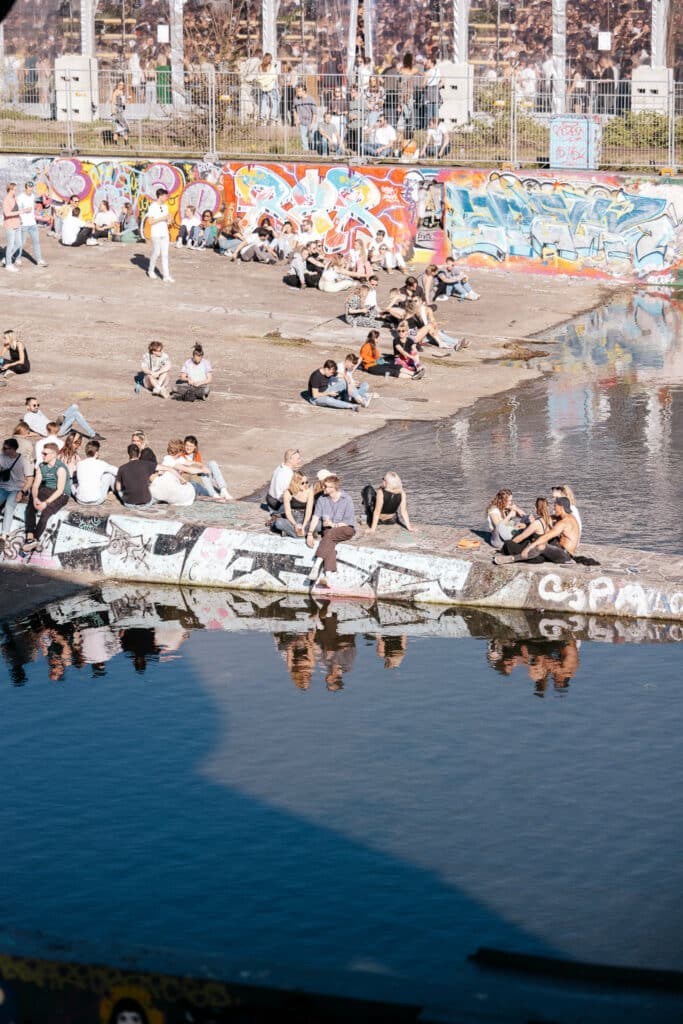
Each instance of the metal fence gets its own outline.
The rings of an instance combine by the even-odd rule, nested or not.
[[[173,78],[170,69],[160,69],[143,84],[133,83],[127,75],[111,71],[23,72],[12,86],[0,86],[0,151],[30,153],[79,153],[83,155],[293,159],[435,163],[450,166],[496,166],[658,170],[683,164],[683,84],[654,78],[651,84],[576,80],[541,84],[490,78],[442,79],[439,88],[422,86],[422,79],[379,76],[362,89],[342,78],[291,74],[267,83],[253,76],[204,68]]]

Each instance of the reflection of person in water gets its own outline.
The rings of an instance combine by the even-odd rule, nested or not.
[[[309,689],[316,663],[315,642],[315,631],[312,627],[306,634],[274,634],[274,638],[277,648],[284,660],[293,683],[298,689],[305,690]]]
[[[384,660],[384,668],[388,670],[399,667],[406,653],[408,640],[406,635],[392,636],[387,636],[377,635],[377,655]]]
[[[148,1020],[146,1012],[137,1000],[129,997],[125,997],[117,1001],[113,1008],[109,1018],[109,1024],[148,1024]]]
[[[325,678],[327,689],[331,691],[336,691],[343,688],[343,677],[345,673],[351,672],[354,666],[356,657],[355,634],[338,634],[338,617],[336,612],[330,614],[328,606],[323,605],[320,610],[320,628],[316,630],[315,635],[316,644],[320,651],[321,662],[326,671]]]
[[[156,643],[153,629],[149,628],[134,627],[120,630],[119,635],[122,651],[132,658],[135,670],[139,673],[144,673],[147,666],[147,660],[150,656],[157,660],[160,650]]]
[[[495,639],[489,641],[487,659],[491,667],[500,674],[507,676],[511,675],[515,667],[524,666],[534,686],[535,696],[544,697],[549,683],[553,679],[553,689],[558,692],[568,689],[570,680],[577,674],[580,665],[579,652],[579,642],[573,636],[557,641],[524,640],[514,641],[502,641]]]

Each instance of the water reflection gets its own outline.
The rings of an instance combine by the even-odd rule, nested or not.
[[[479,402],[451,418],[434,423],[392,424],[368,438],[359,439],[324,460],[343,477],[347,489],[357,490],[392,466],[398,470],[409,494],[420,496],[415,518],[441,524],[460,523],[483,529],[487,497],[508,486],[523,507],[530,507],[537,495],[545,494],[558,482],[572,485],[583,517],[585,541],[683,553],[683,315],[683,304],[652,293],[631,293],[605,306],[582,315],[540,340],[552,357],[536,361],[537,368],[547,371],[542,379],[512,393]],[[396,431],[400,430],[400,457],[397,464]]]
[[[132,676],[144,674],[150,666],[183,658],[181,648],[196,631],[246,632],[257,631],[270,634],[291,682],[298,691],[308,691],[318,676],[329,693],[340,692],[354,671],[359,646],[372,647],[383,670],[394,671],[410,660],[410,639],[423,637],[484,638],[489,642],[485,660],[492,671],[506,677],[524,671],[534,684],[536,696],[564,692],[580,669],[579,649],[583,639],[612,643],[676,642],[683,640],[683,626],[670,622],[604,619],[596,616],[544,614],[523,611],[407,605],[385,602],[317,601],[299,596],[237,593],[226,591],[142,586],[108,585],[47,605],[15,621],[0,624],[0,652],[15,686],[23,686],[29,679],[28,666],[39,664],[51,682],[63,682],[67,677],[104,678],[113,659],[128,664]]]

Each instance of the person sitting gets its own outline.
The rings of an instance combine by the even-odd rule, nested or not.
[[[58,433],[61,438],[74,429],[90,439],[103,440],[105,439],[95,431],[80,412],[77,404],[73,403],[55,420],[61,423]],[[33,434],[44,437],[48,434],[47,425],[49,421],[47,416],[40,411],[40,404],[35,397],[31,396],[26,399],[26,410],[22,420],[27,424]]]
[[[391,157],[394,153],[397,143],[397,132],[381,113],[370,131],[368,137],[363,146],[363,153],[368,156],[380,158]]]
[[[246,234],[244,239],[234,251],[234,257],[246,262],[253,261],[263,263],[277,263],[278,257],[270,243],[274,233],[267,227],[260,226],[251,232]]]
[[[293,538],[303,538],[306,534],[307,527],[312,517],[313,509],[314,493],[313,489],[304,473],[297,471],[292,474],[292,478],[283,495],[280,513],[272,522],[271,530]]]
[[[366,340],[360,350],[361,367],[368,374],[387,377],[397,377],[402,375],[402,369],[391,361],[383,356],[379,348],[379,331],[374,329],[369,331]]]
[[[112,227],[111,236],[112,241],[126,244],[139,242],[143,240],[140,234],[138,222],[135,216],[133,206],[131,202],[125,201],[119,219]]]
[[[547,499],[543,497],[538,497],[535,502],[533,514],[529,516],[529,523],[525,528],[515,533],[512,539],[507,540],[503,543],[502,552],[506,555],[519,555],[531,541],[542,536],[552,527],[553,521]]]
[[[31,368],[28,351],[22,341],[15,337],[15,332],[11,329],[4,331],[0,353],[0,378],[4,379],[12,374],[21,375],[29,373]]]
[[[555,564],[566,564],[572,562],[578,546],[580,537],[579,523],[571,513],[571,507],[569,499],[565,497],[556,497],[553,508],[556,523],[525,547],[519,554],[498,554],[494,556],[494,563],[498,565],[514,562],[536,563],[551,562]]]
[[[322,531],[322,538],[316,550],[313,565],[309,577],[310,582],[320,587],[334,587],[337,569],[336,548],[337,543],[351,540],[355,533],[355,512],[351,496],[341,489],[341,480],[335,475],[328,475],[323,482],[323,493],[316,501],[313,515],[306,536],[306,542],[309,547],[315,546],[315,532],[320,523]]]
[[[196,344],[193,349],[191,357],[184,362],[178,379],[173,390],[173,397],[183,401],[206,400],[209,395],[213,372],[211,362],[205,357],[203,348],[200,344]]]
[[[432,304],[435,300],[438,290],[438,273],[439,269],[436,264],[430,263],[419,277],[418,283],[422,290],[427,304]]]
[[[5,439],[2,444],[2,452],[0,456],[0,468],[2,475],[0,482],[0,507],[3,511],[2,525],[0,533],[0,555],[4,547],[5,543],[12,530],[12,521],[17,503],[25,498],[30,491],[33,479],[33,470],[31,464],[22,457],[17,438],[11,437]]]
[[[171,396],[167,386],[172,363],[169,356],[164,350],[163,342],[154,341],[149,344],[147,353],[141,358],[141,371],[138,377],[138,382],[153,394],[166,399]]]
[[[133,508],[146,508],[153,504],[153,500],[149,487],[149,482],[156,469],[156,460],[141,459],[141,448],[137,443],[132,443],[127,446],[128,462],[119,467],[116,475],[115,486],[115,491],[125,506]]]
[[[357,383],[353,377],[353,372],[360,366],[360,357],[352,353],[348,353],[343,362],[337,364],[337,373],[328,384],[328,392],[348,398],[366,409],[375,395],[369,391],[369,386],[367,382]]]
[[[422,379],[425,372],[420,360],[420,351],[416,341],[400,324],[394,338],[394,364],[400,368],[406,370],[413,379]]]
[[[316,241],[308,244],[308,251],[305,258],[306,269],[305,272],[305,279],[307,287],[318,288],[322,274],[326,266],[326,261],[320,241]]]
[[[59,457],[62,462],[66,465],[68,471],[73,493],[78,466],[80,465],[81,457],[82,436],[75,432],[70,432],[64,439],[63,444],[60,448]],[[57,437],[51,440],[59,440]]]
[[[60,451],[63,447],[66,439],[58,436],[59,428],[59,423],[56,421],[49,421],[46,425],[46,436],[42,437],[35,443],[34,454],[34,463],[37,464],[43,460],[43,447],[49,442],[56,442]]]
[[[309,250],[308,246],[301,247],[297,246],[290,255],[289,270],[283,279],[284,283],[291,287],[302,289],[308,286],[306,271],[306,260]],[[315,284],[317,288],[318,277],[316,277]]]
[[[171,465],[162,463],[150,477],[149,486],[149,491],[153,500],[176,506],[185,507],[193,504],[199,492],[193,483],[186,481],[178,470]],[[182,440],[180,444],[182,452]]]
[[[297,243],[294,227],[290,221],[285,221],[281,230],[277,233],[272,246],[278,258],[282,260],[289,260],[296,247]]]
[[[108,200],[104,199],[99,203],[98,209],[93,219],[93,228],[92,237],[97,239],[102,238],[109,238],[118,219],[115,212],[111,210]]]
[[[361,493],[362,502],[368,524],[369,532],[375,532],[378,525],[387,525],[397,523],[412,532],[407,506],[407,500],[401,479],[396,472],[390,471],[385,474],[378,490],[369,484],[364,487]]]
[[[367,284],[363,283],[354,290],[346,301],[344,319],[348,325],[354,327],[378,329],[382,327],[383,323],[376,305],[376,291]]]
[[[321,407],[326,407],[342,409],[349,409],[354,412],[359,412],[359,405],[355,402],[344,400],[330,388],[331,379],[337,376],[337,363],[333,360],[329,359],[324,362],[322,367],[313,371],[309,378],[308,385],[309,400],[311,404]]]
[[[323,116],[323,121],[318,123],[318,126],[314,136],[314,144],[317,151],[321,156],[341,156],[344,152],[344,145],[342,136],[338,125],[333,121],[331,112],[328,109]]]
[[[500,550],[506,541],[513,539],[513,520],[524,518],[525,513],[514,503],[512,492],[508,489],[500,489],[486,509],[488,528],[490,532],[490,542],[493,547]]]
[[[216,247],[219,253],[228,256],[229,259],[234,259],[236,251],[245,240],[245,237],[239,219],[235,218],[228,224],[224,224],[221,228],[216,240]]]
[[[405,318],[405,301],[398,288],[390,289],[388,305],[380,310],[379,314],[384,322],[384,326],[394,326]]]
[[[353,242],[352,248],[347,257],[344,269],[353,277],[361,281],[367,280],[373,273],[371,261],[368,256],[368,251],[362,237],[359,234]]]
[[[43,460],[37,466],[25,514],[25,541],[22,547],[23,553],[29,553],[37,548],[50,518],[66,505],[71,495],[71,485],[67,468],[58,458],[58,444],[51,441],[46,444],[43,451]]]
[[[183,440],[185,460],[191,469],[200,474],[201,481],[209,497],[217,497],[224,501],[234,500],[228,489],[223,474],[215,460],[204,461],[199,450],[198,439],[193,435],[187,435]]]
[[[465,300],[476,301],[480,295],[474,291],[469,283],[467,274],[458,270],[453,257],[448,257],[443,268],[439,270],[437,275],[438,287],[436,301],[444,301],[455,294],[461,301]]]
[[[205,210],[202,214],[201,222],[199,226],[192,229],[191,239],[196,249],[209,249],[213,247],[216,240],[217,230],[211,210]]]
[[[334,293],[354,287],[354,281],[350,272],[343,269],[341,256],[335,255],[330,257],[321,275],[318,285],[319,290],[325,292]]]
[[[289,448],[284,452],[283,461],[277,466],[272,475],[264,503],[272,512],[279,512],[281,507],[284,493],[290,485],[294,473],[300,469],[303,461],[300,450]]]
[[[451,149],[451,145],[449,133],[445,129],[440,127],[439,118],[430,118],[428,125],[426,141],[421,153],[423,158],[442,159],[449,155]]]
[[[86,244],[95,246],[99,244],[96,239],[92,237],[93,231],[93,227],[81,219],[81,212],[80,207],[75,206],[63,222],[61,232],[61,244],[66,246],[77,247]]]
[[[380,229],[376,232],[372,248],[374,254],[370,257],[386,270],[390,275],[396,268],[406,274],[407,269],[403,256],[399,248],[392,239],[388,237],[384,229]]]
[[[185,208],[184,216],[182,217],[176,242],[176,247],[181,248],[184,246],[194,247],[194,231],[199,228],[201,221],[197,213],[194,205],[188,204]]]
[[[158,460],[154,451],[147,445],[145,432],[140,429],[135,429],[131,435],[131,443],[138,446],[140,450],[139,454],[139,458],[144,461],[149,461],[156,465]]]
[[[580,534],[582,531],[582,521],[581,516],[577,507],[575,495],[571,487],[565,484],[553,487],[551,493],[553,501],[559,497],[564,497],[568,499],[570,503],[570,510],[571,514],[576,520],[579,526]]]
[[[85,448],[85,458],[78,463],[76,474],[76,482],[74,488],[74,496],[79,504],[88,505],[100,505],[105,501],[109,492],[114,490],[119,468],[99,458],[100,444],[96,441],[89,441]]]

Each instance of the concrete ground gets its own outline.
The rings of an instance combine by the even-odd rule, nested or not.
[[[47,415],[55,416],[74,400],[106,440],[101,455],[115,464],[125,460],[131,427],[143,426],[156,453],[164,454],[168,438],[194,432],[199,438],[202,452],[222,464],[232,494],[243,496],[264,485],[286,446],[300,447],[306,460],[317,458],[364,432],[378,429],[393,419],[439,419],[481,398],[525,382],[536,374],[522,362],[509,360],[532,336],[598,304],[614,287],[597,282],[499,272],[476,272],[471,276],[481,301],[439,303],[436,318],[448,331],[471,339],[471,348],[441,360],[426,353],[427,373],[421,382],[369,378],[380,397],[359,414],[311,407],[300,398],[310,372],[329,357],[339,358],[358,347],[367,332],[347,327],[340,319],[345,296],[290,289],[282,283],[284,265],[234,264],[211,252],[171,249],[171,266],[175,285],[149,280],[145,273],[150,245],[125,246],[108,243],[68,250],[43,235],[47,268],[37,268],[26,255],[17,275],[0,270],[1,329],[13,327],[29,349],[32,371],[28,377],[11,379],[0,391],[0,428],[8,435],[23,413],[25,396],[36,395]],[[196,341],[201,341],[215,368],[213,392],[208,402],[188,404],[135,394],[132,380],[149,340],[163,339],[178,370]],[[381,274],[380,302],[402,276]],[[390,352],[390,335],[383,331],[382,347]]]

